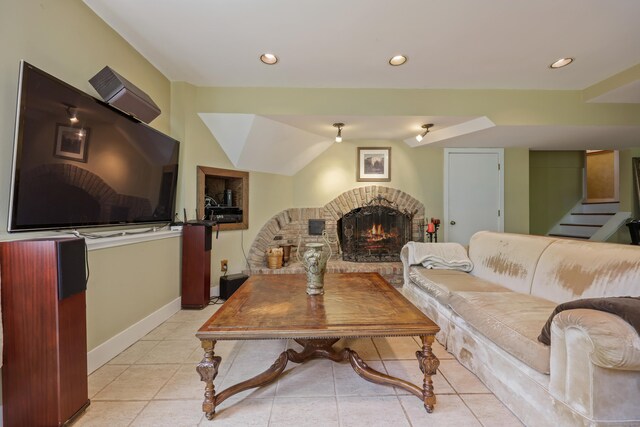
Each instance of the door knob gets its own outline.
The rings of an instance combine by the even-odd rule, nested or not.
[[[450,225],[455,225],[456,223],[453,219],[451,222],[450,220]]]

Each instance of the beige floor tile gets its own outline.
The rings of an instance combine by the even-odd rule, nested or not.
[[[395,361],[384,361],[385,367],[389,375],[408,381],[422,388],[424,377],[420,369],[417,361],[401,360]],[[447,381],[445,377],[439,372],[432,378],[435,394],[454,394],[455,392],[451,385]],[[402,389],[396,388],[397,393],[400,395],[410,394],[409,392]]]
[[[255,399],[247,398],[235,402],[225,401],[216,410],[215,418],[211,421],[204,418],[200,425],[204,427],[265,427],[268,425],[274,398]]]
[[[497,426],[504,427],[522,427],[523,425],[511,411],[505,406],[492,394],[475,394],[465,395],[459,395],[483,425],[487,427]]]
[[[100,402],[92,401],[86,412],[75,422],[73,423],[73,427],[103,427],[107,426],[112,427],[124,427],[129,426],[132,421],[142,410],[147,403],[146,401],[123,402]]]
[[[179,365],[132,365],[124,372],[94,397],[94,400],[151,400],[164,384],[172,377],[179,367]]]
[[[226,373],[218,389],[218,384],[216,384],[216,389],[221,391],[236,384],[249,379],[265,371],[270,367],[272,362],[266,363],[267,362],[256,363],[249,361],[242,362],[234,361]],[[238,395],[243,398],[259,398],[274,397],[277,381],[270,384],[257,388],[251,389]]]
[[[167,321],[160,325],[150,332],[144,337],[140,340],[163,340],[166,336],[175,331],[175,329],[179,327],[182,323],[174,322],[169,322]]]
[[[205,383],[201,381],[195,366],[183,365],[178,370],[159,391],[155,396],[153,400],[162,399],[203,399],[204,395]],[[214,381],[216,388],[216,392],[219,392],[218,385],[222,382],[224,375],[218,375]]]
[[[440,360],[455,359],[455,356],[447,351],[443,345],[441,344],[436,340],[435,340],[432,346],[432,349],[435,356]],[[414,338],[420,347],[422,345],[419,337],[414,337]]]
[[[380,360],[380,356],[371,338],[346,338],[348,339],[343,339],[336,343],[334,347],[339,349],[342,348],[349,348],[357,353],[362,359],[366,361],[375,360]]]
[[[199,347],[198,343],[190,341],[178,340],[165,340],[160,342],[160,343],[149,352],[136,361],[135,364],[160,364],[183,363],[187,362],[190,355]]]
[[[391,360],[408,359],[415,360],[416,358],[415,352],[421,348],[412,337],[387,337],[385,338],[372,338],[380,356],[384,360]]]
[[[358,375],[349,363],[334,363],[333,367],[336,395],[341,396],[368,396],[391,395],[395,396],[394,387],[375,384],[366,380]],[[387,373],[381,361],[367,361],[369,367],[382,373]]]
[[[133,427],[184,427],[197,426],[201,421],[204,415],[201,408],[202,400],[164,400],[162,401],[151,401],[135,419],[131,425]]]
[[[336,427],[339,425],[338,418],[337,406],[335,397],[288,398],[278,398],[274,399],[269,426],[272,427],[290,427],[292,426],[301,427],[310,426],[308,427],[327,426]]]
[[[239,349],[238,359],[243,360],[257,359],[266,361],[269,360],[272,362],[287,348],[287,340],[247,340],[238,342],[241,346]]]
[[[109,365],[107,364],[92,373],[88,378],[88,394],[90,399],[127,369],[129,365]]]
[[[386,427],[391,426],[395,427],[410,426],[400,402],[396,396],[377,396],[375,397],[343,397],[338,400],[338,409],[341,427]]]
[[[203,322],[180,322],[178,326],[172,331],[167,333],[164,338],[166,340],[191,340],[199,343],[200,341],[195,335],[198,330],[202,325]]]
[[[107,363],[112,364],[118,364],[129,365],[134,363],[142,357],[153,350],[161,341],[138,341],[132,345],[110,361]]]
[[[482,427],[480,423],[458,395],[438,395],[436,404],[433,412],[429,414],[426,411],[421,400],[411,394],[410,396],[400,396],[399,399],[410,421],[413,426],[455,427]]]
[[[440,364],[439,370],[451,385],[457,393],[490,393],[490,392],[479,379],[456,360],[442,360]]]
[[[203,323],[207,320],[219,309],[220,305],[210,305],[201,310],[195,309],[190,310],[184,309],[177,312],[165,322],[199,322]]]
[[[321,360],[315,359],[296,366],[278,379],[276,394],[279,397],[288,397],[335,396],[335,389],[332,365],[334,362],[327,360]]]

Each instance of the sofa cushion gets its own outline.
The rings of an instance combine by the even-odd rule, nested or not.
[[[560,303],[576,299],[613,296],[640,295],[640,247],[636,246],[608,243],[565,240],[558,239],[547,248],[540,258],[532,286],[531,294]]]
[[[419,266],[417,267],[411,267],[409,275],[412,282],[443,305],[448,305],[452,293],[460,291],[489,292],[498,292],[505,291],[508,289],[471,275],[465,272],[452,270],[443,270],[429,269]]]
[[[550,373],[550,347],[539,342],[537,338],[546,321],[557,304],[553,302],[529,295],[512,292],[457,292],[450,297],[450,307],[472,327],[506,351],[532,368],[539,372],[546,374]]]
[[[482,231],[473,235],[470,241],[469,250],[469,256],[474,265],[472,272],[473,275],[500,285],[517,292],[529,294],[531,290],[531,286],[538,261],[543,252],[556,239],[545,237]]]

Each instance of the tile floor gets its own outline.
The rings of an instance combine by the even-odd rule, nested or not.
[[[441,363],[434,385],[438,401],[433,414],[427,414],[420,400],[403,390],[372,384],[359,377],[347,363],[339,364],[326,360],[315,360],[299,365],[289,362],[286,373],[270,386],[246,391],[231,398],[218,407],[214,421],[208,421],[201,411],[204,386],[194,368],[202,357],[199,340],[193,334],[220,306],[212,306],[200,311],[181,311],[89,376],[90,408],[72,425],[76,427],[93,426],[235,426],[366,426],[522,426],[517,418],[490,393],[478,379],[461,365],[437,343],[433,349]],[[216,343],[216,354],[223,358],[215,384],[218,391],[265,370],[287,346],[300,348],[295,342],[284,340],[264,341],[223,341]],[[420,347],[414,338],[345,339],[342,343],[352,348],[375,369],[419,384],[423,381],[414,353]]]

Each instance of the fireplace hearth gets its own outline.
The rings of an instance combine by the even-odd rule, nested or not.
[[[415,213],[399,209],[398,205],[379,195],[369,202],[343,215],[338,221],[337,228],[344,261],[361,262],[391,262],[400,260],[400,250],[412,238],[412,220]]]

